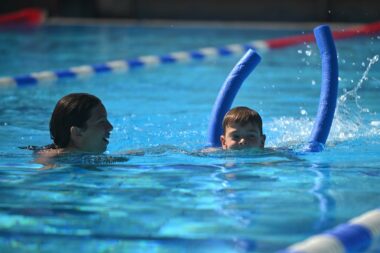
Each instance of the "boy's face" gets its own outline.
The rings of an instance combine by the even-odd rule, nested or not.
[[[236,149],[251,148],[256,147],[263,148],[265,143],[266,136],[261,134],[258,126],[250,123],[242,125],[243,124],[234,123],[228,126],[227,126],[225,130],[225,134],[220,137],[221,143],[223,149]]]

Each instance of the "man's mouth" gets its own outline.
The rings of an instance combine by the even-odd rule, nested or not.
[[[103,139],[108,145],[109,141],[109,136],[105,137]]]

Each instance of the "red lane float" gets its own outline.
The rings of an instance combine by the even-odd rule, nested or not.
[[[46,12],[41,9],[35,8],[29,8],[18,11],[9,13],[8,13],[1,15],[0,16],[0,26],[7,25],[19,25],[36,26],[40,25],[44,22],[45,18],[45,13]]]
[[[338,31],[332,32],[334,40],[344,39],[353,37],[362,36],[366,36],[374,34],[380,32],[380,22],[376,22],[349,28]],[[281,48],[298,44],[309,42],[315,42],[314,34],[306,34],[302,35],[293,36],[282,38],[271,39],[264,41],[265,45],[270,49],[274,49]]]

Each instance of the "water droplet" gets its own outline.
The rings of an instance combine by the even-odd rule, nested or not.
[[[305,53],[307,56],[311,56],[312,52],[311,50],[306,50]]]
[[[354,62],[353,61],[352,66],[355,66],[357,64]]]
[[[307,115],[307,111],[305,109],[301,109],[300,113],[302,114],[300,115]]]
[[[316,85],[316,81],[315,80],[311,80],[313,81],[311,82],[313,86]]]
[[[302,50],[298,50],[296,51],[300,54],[302,54]]]
[[[378,127],[380,127],[380,121],[372,121],[370,124],[373,126]]]
[[[363,62],[360,64],[364,67],[365,67],[365,63]]]
[[[338,77],[338,81],[342,81],[342,78],[340,77]]]
[[[344,59],[343,58],[341,62],[344,64],[346,63],[346,60]]]

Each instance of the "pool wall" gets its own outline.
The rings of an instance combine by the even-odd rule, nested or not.
[[[119,18],[140,19],[171,19],[194,20],[213,20],[236,21],[280,21],[303,22],[368,22],[377,21],[380,17],[380,1],[368,0],[357,1],[353,0],[285,0],[281,1],[273,0],[262,1],[254,0],[194,0],[190,1],[184,0],[97,0],[93,1],[85,0],[35,0],[31,1],[13,0],[15,1],[4,3],[0,3],[0,13],[11,11],[27,7],[42,7],[48,10],[50,16],[77,17]]]

